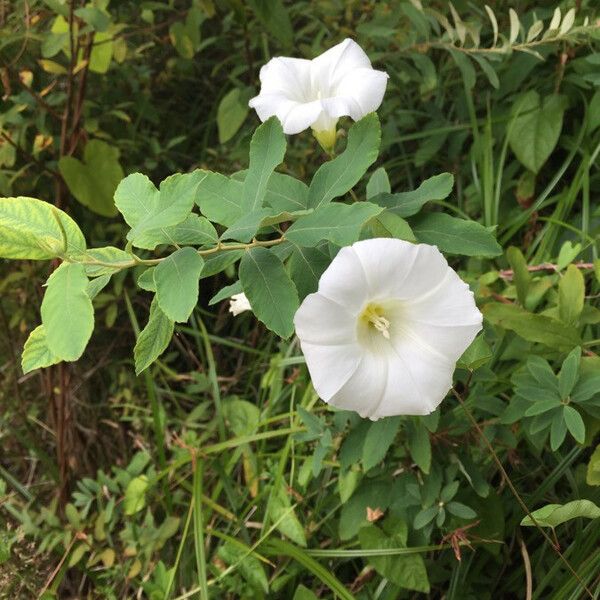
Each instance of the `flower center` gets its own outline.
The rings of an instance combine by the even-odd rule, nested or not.
[[[390,340],[390,321],[383,315],[383,307],[377,304],[369,303],[365,308],[361,314],[360,317],[369,327],[374,329],[386,339]]]

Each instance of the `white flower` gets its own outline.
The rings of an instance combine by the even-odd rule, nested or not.
[[[236,316],[243,312],[251,309],[250,304],[245,294],[243,293],[234,294],[230,299],[230,305],[229,312]]]
[[[356,121],[379,107],[384,95],[388,76],[385,72],[374,70],[367,55],[357,43],[349,38],[312,60],[284,57],[274,57],[260,70],[261,90],[259,95],[249,101],[249,106],[255,109],[263,122],[275,114],[281,122],[286,134],[296,134],[311,126],[317,137],[335,136],[336,124],[340,116],[349,116]]]
[[[320,279],[318,291],[306,297],[295,316],[295,326],[315,389],[323,400],[337,407],[354,411],[373,420],[392,415],[424,415],[434,411],[449,391],[456,362],[482,328],[482,317],[467,284],[462,281],[435,246],[417,245],[391,238],[363,240],[341,249]]]

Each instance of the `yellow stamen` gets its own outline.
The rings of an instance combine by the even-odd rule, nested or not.
[[[377,330],[385,339],[390,340],[390,334],[389,330],[391,325],[389,320],[381,314],[382,310],[378,305],[369,304],[364,310],[361,315],[361,317]]]

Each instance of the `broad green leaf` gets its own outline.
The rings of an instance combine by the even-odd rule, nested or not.
[[[113,38],[113,34],[108,32],[97,32],[94,37],[94,43],[90,58],[89,67],[90,71],[101,74],[108,72],[113,55],[114,45]],[[77,61],[80,62],[84,59],[81,51]]]
[[[530,313],[515,305],[496,303],[490,303],[483,307],[484,317],[493,324],[513,331],[528,341],[542,343],[552,348],[571,349],[575,346],[580,345],[581,341],[576,331],[557,320],[541,315]]]
[[[410,226],[406,220],[389,210],[385,210],[373,218],[370,223],[371,230],[374,237],[389,237],[413,242],[417,241],[415,236]]]
[[[567,429],[578,443],[583,444],[585,440],[585,426],[582,418],[578,411],[571,406],[564,406],[563,411],[563,416]]]
[[[429,475],[431,464],[431,444],[428,431],[424,424],[418,419],[414,419],[408,428],[407,433],[408,445],[411,457],[419,468],[425,473]]]
[[[186,322],[189,318],[198,301],[199,290],[198,283],[204,262],[201,256],[191,247],[185,247],[178,250],[163,260],[154,269],[154,280],[156,287],[156,297],[158,304],[165,315],[174,322]]]
[[[41,315],[46,335],[48,347],[53,354],[62,360],[71,361],[77,360],[82,354],[91,336],[94,326],[94,313],[92,303],[87,293],[88,280],[83,264],[64,263],[50,275],[47,284],[47,288],[41,306]]]
[[[525,307],[529,286],[531,282],[531,275],[528,270],[526,261],[520,249],[510,246],[506,252],[507,259],[513,271],[513,280],[516,286],[518,299],[520,304]]]
[[[477,516],[476,512],[469,507],[459,502],[452,501],[446,505],[446,509],[453,515],[463,519],[472,519]]]
[[[416,553],[405,555],[373,556],[368,557],[368,561],[380,575],[401,588],[427,593],[431,590],[424,561],[422,556]],[[389,536],[375,525],[361,528],[358,535],[361,547],[366,550],[377,549],[387,549],[406,548],[406,524],[403,531]]]
[[[134,349],[135,370],[137,376],[154,362],[165,350],[168,346],[172,338],[174,330],[174,322],[165,315],[158,304],[156,297],[152,301],[148,322],[138,337]]]
[[[562,411],[556,411],[552,419],[550,430],[550,446],[552,451],[558,450],[564,441],[567,431],[567,426]]]
[[[45,330],[43,325],[38,325],[30,334],[24,346],[21,361],[22,369],[25,374],[36,369],[48,367],[61,361],[61,359],[53,354],[49,348],[47,343]]]
[[[186,174],[174,174],[161,182],[159,193],[150,195],[150,200],[142,207],[137,207],[138,213],[142,217],[133,224],[128,221],[132,228],[126,238],[136,246],[136,239],[151,230],[172,226],[182,223],[189,215],[196,199],[197,191],[201,182],[207,176],[204,171],[199,170]],[[121,184],[117,190],[117,194],[121,188]],[[115,201],[119,207],[116,196]]]
[[[104,289],[109,282],[111,278],[111,274],[104,274],[90,280],[88,284],[86,292],[92,301],[94,300],[99,293]]]
[[[235,240],[247,243],[255,236],[261,226],[261,224],[271,213],[273,209],[265,208],[262,208],[243,214],[223,233],[222,240]]]
[[[65,181],[69,190],[79,202],[97,214],[109,217],[115,216],[118,212],[113,198],[118,185],[124,176],[123,170],[119,162],[119,149],[101,140],[91,140],[85,145],[83,161],[70,156],[62,157],[58,163],[59,170]]]
[[[115,191],[114,197],[115,205],[122,215],[127,224],[132,228],[134,227],[149,215],[156,211],[160,201],[160,193],[148,177],[140,173],[133,173],[122,180]]]
[[[286,148],[286,141],[280,121],[275,117],[271,117],[260,126],[254,133],[250,146],[250,162],[243,186],[242,213],[251,212],[262,208],[266,193],[269,180],[276,167],[283,161]]]
[[[561,320],[567,324],[572,326],[577,324],[584,306],[585,288],[584,278],[581,272],[576,266],[572,264],[568,266],[566,271],[559,282],[558,306]]]
[[[176,225],[167,227],[163,227],[143,232],[136,237],[135,244],[137,247],[150,250],[154,250],[156,246],[165,244],[174,246],[189,245],[200,246],[218,244],[218,235],[214,227],[210,221],[204,217],[194,214],[190,214],[184,221]]]
[[[77,260],[85,261],[85,268],[86,274],[90,277],[96,277],[107,274],[111,275],[124,268],[132,266],[132,256],[128,253],[122,250],[112,246],[89,249],[82,255],[73,257]]]
[[[381,194],[390,193],[391,189],[389,179],[386,171],[384,167],[378,167],[373,173],[369,179],[366,188],[366,199],[370,200]]]
[[[303,528],[293,508],[284,483],[282,481],[280,486],[277,490],[273,490],[271,498],[271,518],[277,529],[284,535],[299,546],[306,547],[306,536]]]
[[[394,440],[400,427],[400,417],[387,417],[372,423],[366,436],[362,450],[362,461],[364,470],[368,471],[383,460]]]
[[[315,208],[328,204],[331,200],[347,193],[362,177],[373,162],[377,159],[381,136],[380,124],[376,113],[371,113],[352,125],[348,134],[348,141],[345,151],[334,159],[323,164],[317,171],[309,188],[309,198],[308,207]]]
[[[415,222],[411,223],[413,231],[419,241],[436,246],[443,252],[470,256],[493,257],[502,254],[502,248],[498,243],[491,229],[487,228],[475,221],[469,221],[442,213],[434,213],[418,218]]]
[[[374,203],[388,209],[400,217],[409,217],[418,213],[426,202],[437,200],[442,200],[449,196],[452,191],[454,183],[454,178],[452,174],[448,173],[443,173],[424,180],[416,190],[392,194],[390,193],[381,193],[370,198]]]
[[[240,281],[236,281],[235,283],[224,287],[218,292],[209,300],[208,305],[211,306],[229,298],[234,295],[241,293],[243,292]]]
[[[289,337],[293,332],[293,318],[299,305],[298,293],[284,267],[280,259],[266,248],[255,247],[243,254],[239,269],[239,275],[243,290],[247,297],[254,313],[268,328],[283,338]]]
[[[277,212],[305,210],[308,206],[308,197],[309,189],[303,182],[288,175],[275,172],[270,176],[265,197],[264,204],[271,207]]]
[[[571,394],[571,397],[574,402],[584,403],[596,396],[600,396],[600,372],[590,372],[581,374]]]
[[[586,479],[586,483],[591,486],[600,486],[600,445],[598,445],[593,453],[590,458],[587,468]]]
[[[566,105],[564,98],[558,95],[550,95],[542,100],[536,90],[530,90],[516,102],[513,111],[516,117],[509,128],[509,143],[512,150],[520,162],[532,172],[537,173],[553,151],[558,141],[562,129],[563,117]]]
[[[581,355],[581,348],[576,346],[569,354],[563,363],[558,378],[558,383],[560,396],[562,399],[566,399],[573,389],[578,379]]]
[[[332,203],[319,207],[312,213],[298,219],[285,233],[285,238],[299,246],[314,247],[322,240],[327,240],[339,246],[348,245],[358,240],[363,225],[372,218],[382,212],[383,209],[369,202],[360,202],[352,205],[348,205],[340,203]]]
[[[309,294],[317,291],[319,279],[332,260],[324,247],[310,248],[295,246],[289,261],[290,275],[297,289],[301,301]]]
[[[146,495],[149,485],[149,481],[147,475],[140,475],[131,479],[126,488],[124,498],[124,514],[130,516],[142,510],[146,504]]]
[[[479,368],[488,362],[492,357],[492,352],[483,335],[479,335],[470,345],[457,362],[458,367],[467,369],[473,371]]]
[[[102,32],[106,30],[110,24],[110,15],[104,11],[92,6],[80,7],[74,11],[74,14],[98,32]]]
[[[543,527],[549,527],[553,528],[575,518],[581,517],[591,519],[595,519],[600,517],[600,508],[592,502],[586,499],[581,499],[569,502],[563,505],[559,504],[549,504],[541,508],[531,512],[531,513],[537,524]],[[528,515],[522,519],[521,526],[535,526],[534,522]]]
[[[215,172],[205,171],[206,177],[200,182],[197,192],[196,202],[200,209],[201,213],[207,217],[210,221],[228,226],[234,223],[242,215],[243,182],[230,178]]]
[[[296,589],[292,600],[319,600],[317,596],[309,589],[303,585],[301,583]]]
[[[229,250],[229,251],[212,254],[206,256],[204,266],[201,275],[201,279],[209,277],[224,270],[229,266],[238,261],[244,255],[244,250]]]
[[[347,541],[354,537],[362,527],[369,525],[367,518],[367,507],[374,510],[378,508],[383,511],[387,509],[394,498],[394,489],[389,481],[376,481],[363,479],[361,484],[351,497],[342,507],[339,524],[339,536],[342,541]]]
[[[234,88],[225,95],[220,102],[217,111],[217,123],[219,138],[219,142],[223,144],[230,140],[237,132],[243,123],[249,111],[248,102],[248,94],[238,88]]]
[[[255,589],[263,593],[267,593],[269,589],[268,581],[263,567],[261,563],[257,558],[253,556],[253,550],[237,540],[235,544],[231,541],[227,541],[219,547],[217,554],[225,563],[238,569],[244,579]]]
[[[48,203],[33,198],[24,197],[0,198],[0,257],[14,259],[46,260],[65,255],[71,255],[84,252],[86,247],[85,239],[78,226],[67,214]]]
[[[260,411],[257,406],[245,400],[235,398],[224,402],[223,407],[224,414],[229,426],[235,435],[241,437],[251,435],[257,431],[260,420]]]
[[[294,38],[292,24],[285,5],[281,0],[249,0],[249,4],[255,14],[265,27],[269,33],[285,46],[291,46]]]
[[[156,285],[154,281],[154,272],[156,267],[149,267],[138,276],[137,280],[137,284],[141,289],[152,292],[156,292]]]

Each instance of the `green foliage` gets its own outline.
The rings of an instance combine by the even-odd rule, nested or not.
[[[557,504],[550,504],[543,507],[532,512],[530,516],[525,517],[521,522],[521,526],[534,526],[533,518],[541,527],[549,527],[553,528],[575,518],[582,517],[589,519],[595,519],[600,517],[600,508],[592,502],[588,500],[576,500],[563,505]]]

